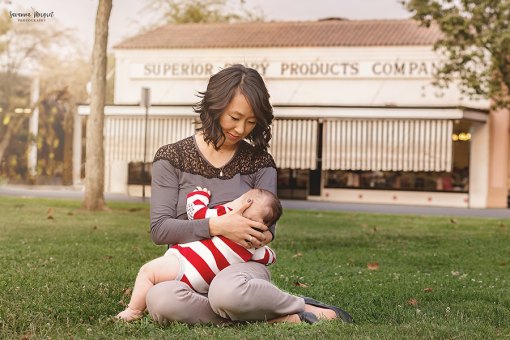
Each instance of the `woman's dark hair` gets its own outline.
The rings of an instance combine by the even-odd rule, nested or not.
[[[220,148],[225,138],[220,125],[220,117],[238,91],[244,96],[250,105],[254,113],[257,122],[255,127],[246,138],[253,144],[257,151],[266,151],[271,137],[271,130],[270,126],[273,119],[273,110],[269,100],[269,94],[262,78],[257,71],[239,64],[236,64],[221,70],[210,78],[206,91],[198,94],[201,99],[198,103],[193,106],[194,111],[200,115],[201,126],[195,130],[202,131],[204,135],[204,140],[208,143],[212,143],[216,150]]]

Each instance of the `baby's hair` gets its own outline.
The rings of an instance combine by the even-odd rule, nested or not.
[[[272,226],[279,220],[282,215],[283,211],[281,203],[277,196],[271,192],[265,189],[255,188],[256,191],[267,200],[269,209],[268,209],[266,214],[263,219],[264,224],[268,226]]]

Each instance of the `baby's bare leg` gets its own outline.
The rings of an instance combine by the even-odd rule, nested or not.
[[[122,319],[126,321],[131,321],[141,317],[146,307],[146,297],[148,290],[156,284],[166,281],[175,280],[180,270],[179,261],[177,257],[172,255],[157,258],[143,265],[140,269],[136,279],[131,298],[127,308],[122,312],[117,315],[117,319]]]

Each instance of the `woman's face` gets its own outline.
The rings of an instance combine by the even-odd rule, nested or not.
[[[256,125],[256,118],[249,103],[244,96],[238,92],[233,98],[220,117],[220,125],[225,136],[224,146],[233,146],[250,134]]]

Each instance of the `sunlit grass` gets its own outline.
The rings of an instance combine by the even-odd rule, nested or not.
[[[138,322],[127,324],[111,322],[111,317],[121,310],[124,290],[132,285],[140,265],[164,252],[164,247],[154,246],[149,237],[149,209],[147,204],[110,203],[111,211],[95,213],[82,211],[77,201],[6,198],[0,198],[0,338],[69,338],[108,339],[131,338],[288,338],[299,339],[318,338],[494,338],[510,336],[510,224],[509,220],[340,213],[335,212],[285,211],[272,246],[277,252],[278,260],[271,270],[274,282],[284,290],[342,306],[354,316],[356,325],[327,322],[316,325],[270,325],[259,323],[229,327],[173,325],[161,327],[146,317]]]

